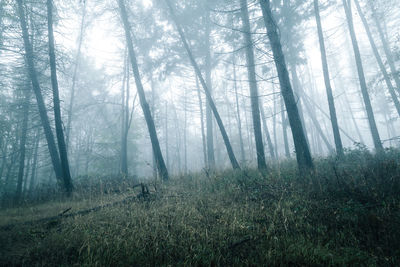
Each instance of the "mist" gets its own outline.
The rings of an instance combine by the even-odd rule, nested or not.
[[[79,0],[14,1],[0,0],[0,215],[1,244],[0,264],[25,265],[222,265],[389,265],[399,264],[398,211],[400,184],[400,119],[400,2],[395,0],[346,0],[338,1],[258,0],[210,1],[183,0],[105,0],[101,1]],[[14,234],[18,232],[41,232],[45,237],[33,236],[31,240],[43,239],[43,243],[24,247],[24,253],[11,257],[21,242]],[[104,221],[110,231],[116,231],[109,243],[120,247],[114,254],[100,253],[112,250],[105,240],[93,240],[95,235],[108,235],[100,230],[99,221]],[[61,251],[53,257],[44,256],[56,242],[71,248],[70,256]],[[131,240],[114,227],[120,223],[135,225],[128,232],[139,239]],[[91,229],[86,238],[70,234],[72,229]],[[324,234],[308,233],[310,225],[318,225]],[[60,238],[77,240],[75,245],[56,240]],[[299,252],[303,238],[308,245],[303,254]],[[147,243],[149,231],[154,231],[153,242]],[[85,215],[93,225],[84,226]],[[36,251],[43,259],[34,258],[32,251]],[[340,255],[340,249],[348,251],[348,256]],[[348,250],[351,242],[355,251]],[[294,241],[293,251],[288,247]],[[343,230],[341,237],[334,235]]]

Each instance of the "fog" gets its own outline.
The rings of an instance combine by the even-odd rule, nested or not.
[[[171,8],[163,1],[136,1],[126,4],[127,25],[121,18],[122,13],[117,1],[64,1],[54,1],[53,16],[55,51],[55,69],[59,95],[61,129],[56,132],[56,103],[49,51],[47,5],[39,0],[22,3],[24,17],[20,18],[19,1],[1,1],[0,69],[1,75],[0,131],[1,165],[0,173],[1,195],[8,196],[22,189],[23,195],[43,186],[62,186],[66,167],[70,170],[71,183],[89,176],[93,181],[104,175],[156,179],[167,170],[169,175],[183,175],[212,169],[221,170],[232,168],[235,159],[241,168],[264,168],[293,157],[301,164],[292,132],[295,117],[300,117],[307,148],[314,159],[342,153],[340,146],[345,150],[363,147],[371,151],[398,146],[399,110],[395,106],[399,96],[399,3],[395,1],[358,1],[349,5],[355,40],[349,33],[349,20],[341,1],[322,1],[319,5],[329,84],[331,88],[340,144],[334,132],[324,75],[313,1],[272,1],[271,6],[284,56],[284,63],[272,51],[263,13],[257,1],[247,1],[247,22],[241,1],[171,1]],[[284,80],[277,71],[276,64],[283,64],[288,72],[295,104],[291,106],[282,91]],[[225,141],[204,90],[209,92],[226,133]],[[47,112],[52,138],[45,134],[43,117],[40,113]],[[49,148],[54,150],[62,171],[57,176]],[[37,93],[43,96],[45,109],[38,109]],[[360,63],[355,60],[354,40],[359,47]],[[28,44],[24,42],[21,18],[25,23]],[[32,86],[32,68],[39,87]],[[145,105],[150,112],[147,117],[142,113]],[[297,115],[288,115],[287,111],[294,108]],[[132,40],[132,48],[126,38],[127,31]],[[152,138],[149,134],[152,123],[155,131]],[[143,88],[146,97],[141,96],[139,86]],[[65,165],[59,158],[69,158]],[[54,148],[48,144],[53,137]],[[366,27],[372,36],[369,40]]]

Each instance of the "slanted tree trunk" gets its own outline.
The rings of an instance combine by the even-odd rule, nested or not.
[[[49,52],[51,75],[51,79],[53,95],[54,114],[55,122],[56,134],[61,164],[64,187],[68,195],[73,191],[73,187],[67,153],[62,123],[59,93],[57,76],[56,67],[56,63],[54,43],[53,24],[53,5],[52,0],[47,0],[47,7],[48,29],[48,36]]]
[[[302,99],[303,106],[305,106],[307,112],[314,126],[317,133],[324,143],[329,151],[333,151],[333,148],[321,127],[321,126],[312,107],[305,97],[305,93],[298,77],[296,65],[293,65],[292,70],[293,81],[297,89],[297,92]],[[300,117],[302,117],[303,111],[301,114],[300,112]],[[304,122],[304,118],[300,121]],[[307,135],[307,131],[305,131],[305,135]],[[305,128],[305,123],[303,125]],[[319,142],[316,143],[319,145]]]
[[[343,146],[339,130],[338,122],[337,118],[336,111],[330,78],[328,65],[326,53],[325,44],[323,33],[318,0],[314,0],[314,4],[315,16],[317,25],[319,41],[320,46],[321,58],[323,70],[324,79],[326,90],[329,108],[330,114],[330,119],[336,148],[336,152],[338,156],[343,156]]]
[[[350,35],[352,42],[357,69],[361,90],[364,102],[370,128],[371,133],[375,148],[378,151],[382,151],[383,148],[379,134],[376,124],[374,114],[371,103],[368,91],[362,62],[358,44],[354,28],[352,15],[351,10],[351,0],[343,0],[343,6],[345,11]]]
[[[256,147],[257,162],[259,170],[265,170],[267,167],[265,159],[264,147],[262,135],[260,116],[260,111],[258,95],[258,91],[255,68],[255,64],[253,47],[253,43],[251,33],[247,0],[240,0],[241,14],[243,26],[242,30],[244,35],[248,76],[250,92],[253,124],[254,135]]]
[[[80,28],[80,32],[78,42],[78,48],[76,56],[73,75],[72,79],[72,83],[70,99],[69,106],[67,114],[66,140],[66,145],[68,150],[70,140],[70,135],[71,127],[73,116],[73,111],[75,99],[75,90],[77,78],[77,72],[79,65],[81,54],[81,49],[83,40],[85,23],[86,11],[86,1],[83,1],[83,12],[81,20]]]
[[[265,24],[272,49],[275,63],[281,87],[281,91],[287,111],[294,141],[297,160],[300,172],[304,173],[314,169],[314,165],[311,156],[299,114],[296,101],[292,90],[283,52],[278,33],[277,25],[273,17],[270,6],[270,0],[260,0],[261,7]]]
[[[147,102],[139,70],[131,36],[131,32],[124,0],[118,0],[120,11],[121,18],[123,22],[130,59],[138,93],[140,101],[141,106],[144,114],[148,129],[152,145],[154,155],[156,159],[157,166],[160,177],[164,180],[169,180],[168,171],[165,164],[160,147],[155,126],[148,103]]]
[[[394,58],[389,44],[382,28],[382,26],[378,17],[376,13],[375,9],[373,5],[373,1],[370,1],[371,10],[372,12],[372,16],[375,22],[384,49],[387,61],[388,64],[392,75],[396,84],[398,94],[400,94],[400,78],[394,62],[393,59]]]
[[[22,0],[17,0],[18,15],[22,31],[25,53],[27,71],[31,80],[33,89],[36,97],[37,102],[42,125],[43,127],[53,167],[56,177],[59,181],[63,181],[63,177],[60,160],[55,142],[53,133],[50,124],[44,100],[42,94],[40,85],[38,79],[36,69],[34,63],[33,49],[29,38],[27,26],[25,19],[25,13]]]
[[[380,69],[382,73],[390,95],[392,99],[398,114],[400,117],[400,104],[394,88],[391,81],[383,62],[371,33],[368,23],[360,6],[358,0],[354,0],[357,10],[362,21],[365,29],[372,49]]]
[[[195,60],[190,48],[184,35],[183,29],[179,24],[172,6],[169,0],[166,0],[166,2],[170,11],[171,16],[176,26],[182,42],[185,49],[187,53],[191,63],[199,79],[207,98],[209,102],[209,105],[213,113],[218,125],[223,139],[233,168],[238,170],[240,167],[237,161],[235,156],[230,142],[221,118],[219,114],[207,85],[202,75],[199,67]]]

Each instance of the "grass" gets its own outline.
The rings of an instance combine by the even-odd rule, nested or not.
[[[399,266],[400,259],[400,151],[388,149],[384,154],[373,155],[362,149],[348,152],[340,162],[333,157],[316,160],[316,173],[312,180],[297,177],[295,161],[288,161],[272,168],[269,173],[262,175],[255,170],[225,171],[211,175],[195,174],[175,178],[165,184],[159,185],[150,197],[106,207],[95,212],[46,222],[23,224],[17,223],[56,215],[70,206],[72,212],[120,200],[138,193],[133,190],[125,190],[121,193],[112,195],[96,194],[90,200],[77,196],[68,202],[58,201],[1,211],[0,232],[0,265],[51,266],[178,266],[186,265],[204,266],[260,266]],[[318,181],[316,188],[310,180]]]

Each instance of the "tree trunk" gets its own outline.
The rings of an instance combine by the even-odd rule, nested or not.
[[[146,99],[144,89],[141,80],[140,74],[134,49],[131,35],[130,31],[130,27],[124,2],[124,0],[118,0],[119,7],[122,20],[123,21],[128,49],[136,84],[137,89],[139,96],[141,106],[144,114],[148,129],[152,145],[154,155],[156,159],[158,171],[160,176],[164,180],[168,180],[168,171],[165,164],[160,147],[154,122],[151,113],[149,106]]]
[[[40,116],[46,139],[53,167],[56,177],[59,181],[63,181],[63,177],[60,160],[55,142],[53,133],[50,124],[44,100],[43,98],[34,63],[33,49],[29,37],[27,27],[25,19],[25,14],[23,5],[22,0],[17,0],[18,14],[22,32],[24,44],[27,69],[31,80],[33,89],[35,94],[38,106]]]
[[[31,176],[29,186],[29,195],[31,195],[33,191],[35,184],[35,180],[37,167],[38,157],[38,152],[40,140],[40,130],[38,130],[36,134],[35,142],[34,147],[33,163],[32,164]]]
[[[291,158],[289,146],[287,132],[287,123],[286,112],[282,95],[281,96],[280,100],[281,106],[281,119],[283,135],[284,145],[285,151],[285,155],[287,158]]]
[[[213,122],[212,111],[210,103],[208,98],[206,98],[206,116],[207,138],[207,153],[208,161],[207,159],[209,169],[215,169],[215,160],[213,132]],[[207,10],[205,21],[205,44],[206,52],[205,63],[205,67],[206,81],[207,87],[211,96],[213,91],[211,73],[211,57],[210,34],[210,14]]]
[[[204,121],[203,106],[202,102],[201,93],[198,81],[198,79],[196,76],[196,85],[199,103],[200,112],[201,128],[202,142],[203,152],[204,162],[204,166],[206,169],[208,165],[207,160],[207,155],[206,138],[204,128]]]
[[[166,102],[165,105],[165,136],[166,134],[165,141],[165,147],[166,157],[167,169],[170,169],[169,156],[169,137],[168,120],[168,102]]]
[[[336,111],[330,80],[329,70],[328,65],[326,54],[325,43],[322,29],[322,25],[320,16],[319,5],[318,0],[314,0],[314,4],[315,16],[317,25],[319,41],[320,46],[321,58],[323,70],[324,79],[326,90],[329,108],[330,114],[330,119],[332,127],[333,132],[337,155],[343,156],[343,146],[340,134],[339,129]]]
[[[75,97],[75,91],[77,76],[77,72],[79,65],[81,54],[81,49],[83,40],[86,12],[86,1],[83,1],[83,12],[81,20],[80,31],[79,39],[78,40],[78,48],[76,56],[72,81],[71,93],[69,106],[67,116],[66,138],[66,144],[68,150],[70,139],[70,133],[73,116],[73,112]]]
[[[264,148],[261,126],[260,115],[260,111],[258,95],[258,91],[255,68],[255,63],[252,38],[248,11],[247,0],[240,0],[241,11],[241,15],[243,26],[242,30],[244,35],[248,76],[250,92],[253,124],[254,135],[256,147],[257,162],[259,170],[265,170],[267,167],[265,159]]]
[[[17,179],[17,187],[15,197],[15,204],[19,204],[20,201],[22,196],[22,189],[24,173],[25,161],[26,147],[26,143],[28,128],[29,110],[30,106],[31,90],[30,86],[26,86],[28,87],[24,88],[25,92],[25,97],[23,107],[23,117],[22,126],[20,134],[20,141],[19,148],[20,152],[19,163],[19,167]]]
[[[214,116],[220,129],[221,134],[223,138],[227,151],[229,157],[233,168],[238,169],[240,168],[235,156],[232,148],[227,134],[224,126],[220,116],[213,100],[211,94],[198,66],[190,49],[184,34],[183,30],[179,24],[172,6],[169,0],[165,0],[168,6],[173,20],[176,26],[181,39],[193,67],[201,83],[207,98],[209,102],[209,105],[214,114]]]
[[[294,141],[297,160],[300,172],[304,174],[304,173],[314,169],[314,167],[304,131],[300,118],[296,102],[290,82],[289,76],[286,65],[278,33],[278,29],[273,17],[270,6],[270,0],[260,0],[261,7],[265,24],[272,49],[275,63],[277,70],[281,87],[281,90],[287,111]]]
[[[333,148],[328,140],[328,139],[324,133],[314,111],[311,106],[307,99],[304,99],[305,93],[297,75],[297,70],[296,65],[293,65],[291,69],[292,74],[294,83],[297,90],[299,97],[299,99],[301,95],[303,106],[305,106],[307,112],[318,134],[321,138],[329,151],[333,151]],[[299,117],[302,117],[303,112],[301,112]],[[307,131],[304,131],[305,135],[307,136]],[[300,121],[304,122],[304,118]],[[304,128],[305,127],[305,123],[303,123]],[[300,101],[299,104],[300,106]]]
[[[52,0],[47,0],[48,33],[49,53],[51,73],[51,79],[53,95],[54,113],[56,133],[57,141],[58,145],[62,171],[64,187],[68,195],[70,195],[73,189],[72,181],[71,177],[70,170],[67,153],[62,123],[61,113],[58,84],[56,68],[56,63],[54,43],[53,24],[53,5]]]
[[[121,92],[121,106],[122,104],[121,113],[121,165],[120,172],[122,177],[125,178],[128,176],[127,149],[127,118],[126,114],[127,112],[129,117],[129,106],[128,92],[129,82],[129,60],[124,54],[124,69],[123,84]],[[127,111],[128,108],[128,113]]]
[[[260,102],[260,107],[262,122],[265,136],[266,136],[267,141],[270,154],[271,158],[274,160],[276,159],[275,155],[274,146],[273,146],[271,138],[268,127],[265,115],[263,106]]]
[[[236,110],[237,115],[238,131],[239,139],[241,155],[241,163],[244,164],[245,162],[245,156],[243,139],[242,132],[242,125],[240,112],[238,95],[237,80],[236,69],[236,65],[235,56],[233,55],[233,68],[234,88],[235,92]]]
[[[366,110],[371,133],[375,148],[378,151],[382,151],[383,148],[379,134],[376,124],[374,115],[368,91],[362,62],[358,44],[354,28],[352,15],[351,10],[351,0],[343,0],[343,5],[346,15],[349,31],[352,42],[357,68],[360,84],[362,94]]]
[[[398,114],[400,117],[400,104],[394,88],[391,81],[383,62],[371,33],[368,23],[363,13],[359,4],[358,0],[354,0],[357,10],[362,21],[365,29],[372,49],[380,69],[383,75],[385,81],[388,88],[389,93],[392,99]],[[396,76],[395,73],[394,76]]]
[[[370,2],[372,13],[372,15],[375,21],[378,31],[386,56],[387,61],[392,75],[396,84],[398,94],[400,94],[400,78],[394,63],[393,58],[394,58],[388,42],[381,25],[374,8],[372,4],[372,2]]]

